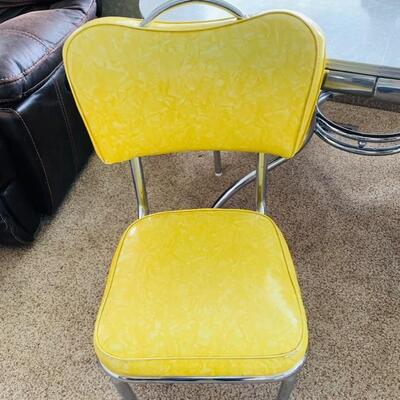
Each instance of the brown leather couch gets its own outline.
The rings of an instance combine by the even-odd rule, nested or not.
[[[65,0],[61,1],[41,0],[0,0],[0,243],[17,244],[32,242],[39,227],[42,215],[52,215],[64,198],[70,186],[84,165],[92,149],[89,139],[74,102],[65,77],[62,61],[62,47],[65,40],[75,29],[90,19],[95,17],[97,8],[96,0]]]

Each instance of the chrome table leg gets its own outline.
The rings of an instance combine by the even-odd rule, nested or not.
[[[219,151],[214,151],[213,153],[214,159],[215,176],[221,176],[222,174],[222,167],[221,152]]]

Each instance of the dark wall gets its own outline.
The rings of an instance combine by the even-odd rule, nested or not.
[[[138,5],[139,0],[102,0],[102,16],[118,16],[137,17],[141,17]]]

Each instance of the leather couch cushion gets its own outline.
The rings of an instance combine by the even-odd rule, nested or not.
[[[43,3],[47,4],[50,3],[54,3],[58,0],[0,0],[0,8],[17,7],[29,5],[43,4]]]
[[[27,13],[0,24],[0,104],[14,102],[35,90],[49,77],[60,63],[63,43],[70,34],[85,21],[94,17],[96,10],[96,0],[66,0],[64,1],[51,2],[49,9]]]
[[[15,1],[11,0],[0,0],[0,24],[8,20],[29,12],[46,9],[49,8],[49,2],[42,0],[32,1],[18,0]]]

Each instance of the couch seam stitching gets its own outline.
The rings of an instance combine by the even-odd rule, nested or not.
[[[63,116],[67,129],[70,144],[71,144],[73,160],[74,165],[75,173],[77,173],[77,162],[76,147],[75,142],[73,139],[72,131],[70,123],[62,97],[59,86],[57,81],[54,82],[55,91],[60,103],[60,106]]]
[[[53,70],[52,70],[42,79],[29,89],[16,97],[4,99],[0,99],[0,104],[9,102],[21,99],[25,96],[31,93],[37,89],[57,72],[63,64],[62,60],[58,65],[55,66]]]
[[[42,167],[42,169],[46,182],[47,186],[49,190],[50,197],[52,208],[54,207],[54,201],[52,191],[49,182],[47,174],[45,168],[44,163],[37,148],[36,144],[30,131],[22,116],[21,116],[19,112],[13,109],[9,108],[8,111],[10,111],[16,115],[19,120],[22,124],[25,130],[28,134],[30,138],[34,148],[37,155],[37,157]]]
[[[12,29],[8,28],[2,29],[0,27],[0,32],[11,32],[15,34],[30,38],[35,40],[40,44],[46,49],[50,48],[49,47],[49,46],[45,44],[45,42],[35,35],[28,32],[23,31],[19,29]]]

